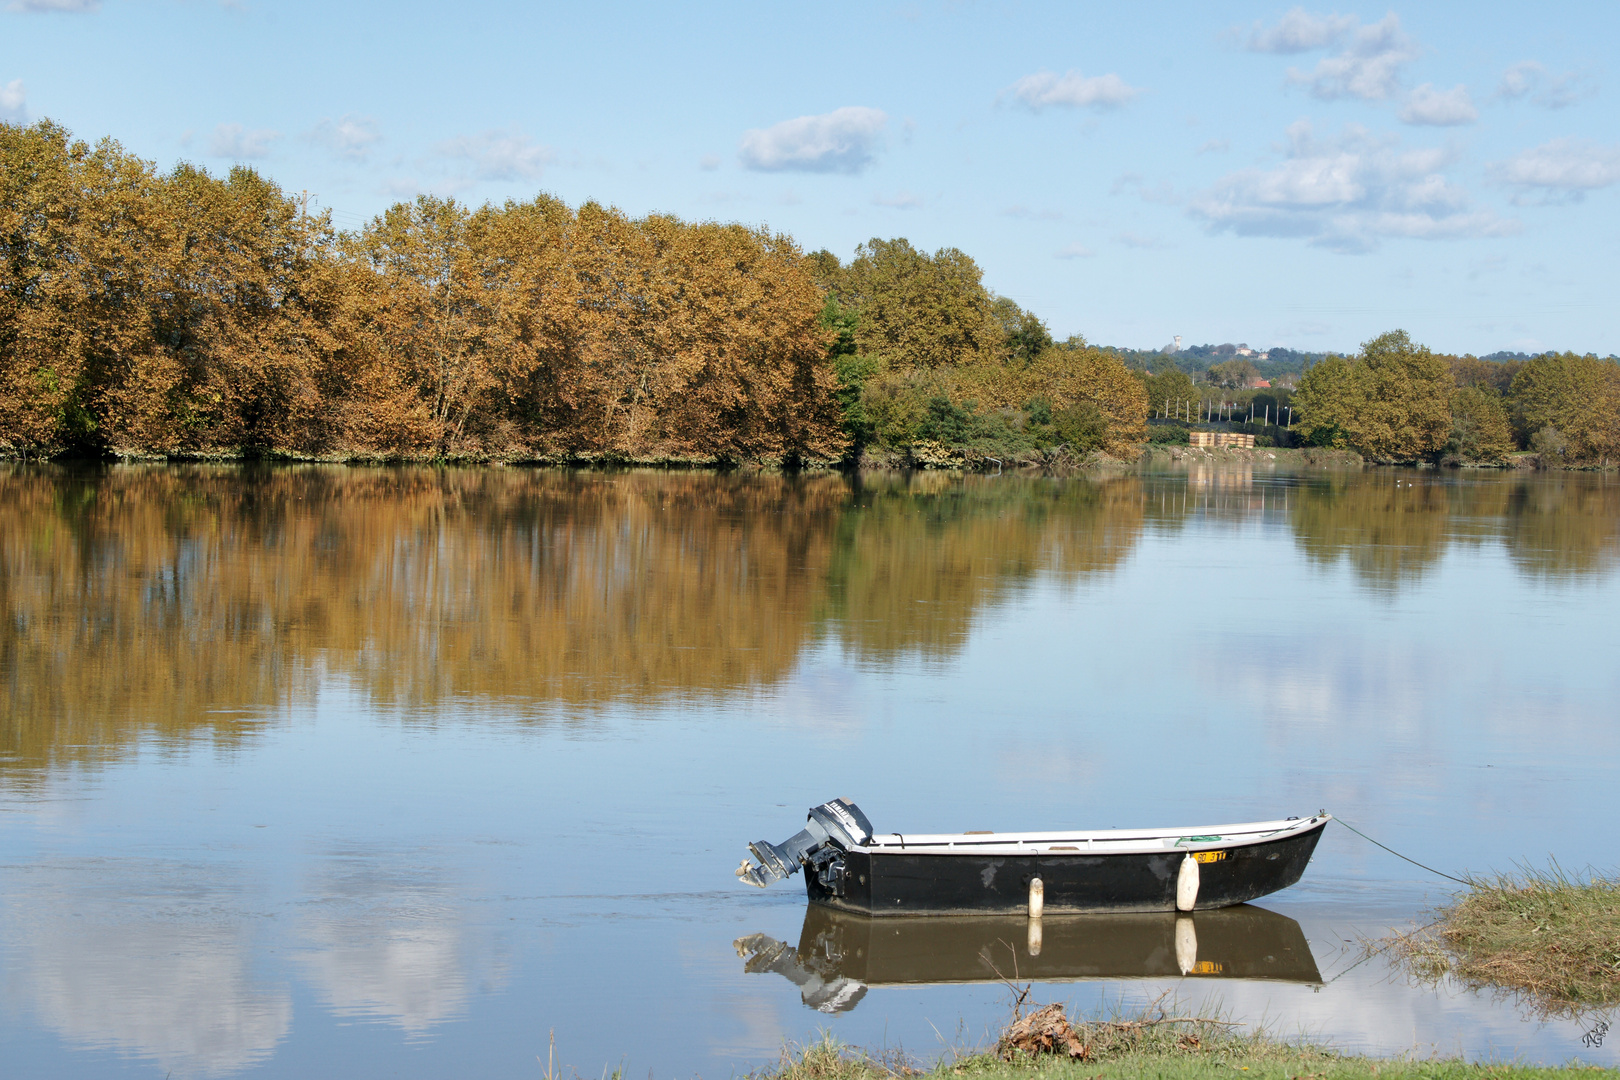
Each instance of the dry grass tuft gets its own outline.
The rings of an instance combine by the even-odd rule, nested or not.
[[[1573,1015],[1620,1003],[1620,879],[1591,877],[1585,882],[1576,881],[1555,864],[1550,871],[1523,870],[1518,874],[1472,880],[1470,890],[1437,912],[1436,922],[1419,931],[1386,939],[1414,975],[1428,981],[1450,976],[1474,988],[1496,988],[1522,995],[1546,1015]]]

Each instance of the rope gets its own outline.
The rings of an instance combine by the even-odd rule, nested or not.
[[[1473,887],[1471,882],[1428,866],[1406,856],[1364,834],[1342,818],[1336,816],[1335,819],[1351,831],[1374,845],[1399,858],[1432,873],[1463,885]]]

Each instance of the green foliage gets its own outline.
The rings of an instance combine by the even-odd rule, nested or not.
[[[1044,322],[1007,297],[996,297],[993,306],[994,315],[1002,330],[1007,362],[1017,367],[1027,367],[1046,349],[1053,345],[1054,341]]]
[[[1171,403],[1195,399],[1197,392],[1190,377],[1178,367],[1169,364],[1156,373],[1135,372],[1136,376],[1142,381],[1146,397],[1149,415],[1158,416],[1165,410],[1167,401]]]
[[[1455,388],[1450,399],[1452,422],[1451,433],[1445,448],[1447,456],[1465,462],[1496,464],[1503,462],[1514,447],[1511,425],[1499,394],[1481,383]]]
[[[1527,361],[1513,380],[1515,420],[1519,431],[1534,441],[1534,434],[1553,427],[1568,441],[1563,456],[1575,462],[1594,462],[1613,458],[1620,450],[1620,364],[1590,355],[1548,354]]]
[[[1301,380],[1294,394],[1295,430],[1303,442],[1313,446],[1344,448],[1349,445],[1349,431],[1360,403],[1360,393],[1350,364],[1342,357],[1333,355],[1313,366]]]
[[[1547,425],[1532,434],[1530,441],[1531,449],[1543,458],[1546,463],[1558,463],[1570,453],[1570,441],[1553,425]]]
[[[1250,382],[1259,378],[1259,371],[1252,362],[1245,358],[1239,358],[1212,365],[1208,370],[1208,376],[1211,383],[1216,386],[1233,389],[1248,387]]]
[[[1108,416],[1095,402],[1082,401],[1076,404],[1053,413],[1051,427],[1053,440],[1068,446],[1071,451],[1083,453],[1101,449],[1106,445],[1110,425]]]
[[[1002,348],[1004,331],[993,309],[993,300],[981,281],[982,272],[972,259],[955,248],[944,248],[929,256],[904,239],[884,240],[874,238],[857,248],[855,259],[833,277],[833,292],[841,304],[860,313],[854,336],[859,353],[881,359],[891,370],[901,373],[997,359]]]
[[[1453,385],[1448,365],[1424,347],[1414,345],[1404,331],[1393,331],[1368,341],[1354,363],[1333,355],[1306,372],[1292,398],[1296,430],[1301,440],[1310,445],[1352,449],[1378,460],[1412,461],[1433,458],[1445,445],[1451,433],[1450,397]]]
[[[1355,369],[1358,399],[1350,430],[1351,443],[1360,453],[1379,460],[1408,461],[1433,458],[1444,446],[1451,430],[1449,401],[1453,383],[1447,364],[1424,347],[1414,345],[1404,330],[1385,333],[1365,343]]]
[[[864,403],[864,389],[867,381],[881,370],[880,362],[871,358],[845,354],[833,357],[833,368],[837,383],[836,396],[840,406],[844,433],[852,440],[852,446],[857,448],[873,439],[873,426]]]
[[[882,364],[877,359],[858,355],[855,340],[855,331],[860,318],[855,311],[842,307],[834,296],[828,294],[817,323],[832,336],[827,349],[837,384],[836,395],[842,418],[842,428],[855,450],[871,441],[874,433],[862,401],[863,389],[867,380],[881,370]]]
[[[1177,423],[1155,423],[1148,426],[1148,442],[1152,444],[1173,445],[1190,445],[1190,430],[1187,426]]]
[[[959,407],[943,396],[935,396],[928,400],[918,432],[920,437],[958,445],[967,443],[978,433],[979,419],[976,415],[976,403],[968,402]]]

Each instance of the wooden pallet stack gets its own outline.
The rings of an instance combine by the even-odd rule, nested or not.
[[[1208,448],[1228,447],[1253,449],[1255,445],[1255,436],[1251,434],[1227,432],[1201,431],[1191,431],[1189,435],[1189,446]]]

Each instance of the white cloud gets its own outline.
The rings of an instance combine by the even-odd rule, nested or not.
[[[20,77],[0,87],[0,118],[22,122],[25,114],[26,98],[26,88],[23,81]]]
[[[1211,139],[1198,148],[1196,153],[1201,155],[1207,153],[1225,153],[1230,151],[1230,141],[1222,139]]]
[[[891,197],[879,195],[874,195],[872,201],[874,205],[899,209],[909,209],[924,206],[924,199],[908,191],[902,191]]]
[[[1018,219],[1039,220],[1061,220],[1063,216],[1062,212],[1050,209],[1036,210],[1022,203],[1009,207],[1002,212],[1002,216]]]
[[[213,156],[241,160],[263,158],[269,154],[272,142],[280,138],[280,133],[270,129],[246,130],[241,123],[220,123],[214,130],[210,138],[210,152]]]
[[[56,12],[85,13],[98,11],[101,5],[100,0],[14,0],[6,6],[12,11],[34,13]]]
[[[368,158],[371,148],[382,139],[376,123],[373,118],[345,115],[340,120],[324,119],[305,136],[308,140],[329,150],[341,157],[351,161],[362,162]]]
[[[1258,20],[1250,31],[1245,47],[1254,52],[1289,54],[1310,51],[1335,43],[1357,26],[1358,20],[1353,16],[1327,15],[1313,15],[1297,7],[1285,14],[1274,27],[1267,29]]]
[[[1448,180],[1441,171],[1452,162],[1452,152],[1435,148],[1403,149],[1393,137],[1377,138],[1359,125],[1349,125],[1338,139],[1317,140],[1307,120],[1290,125],[1285,160],[1273,169],[1244,169],[1222,178],[1214,187],[1193,200],[1190,212],[1206,221],[1212,231],[1229,231],[1239,235],[1302,238],[1311,244],[1345,252],[1367,251],[1384,238],[1418,238],[1435,239],[1502,235],[1517,231],[1518,224],[1486,210],[1472,210],[1466,190]]]
[[[747,130],[741,141],[738,155],[745,166],[753,170],[857,173],[872,164],[881,145],[888,118],[880,109],[849,105],[825,114],[804,116],[778,123],[768,128]]]
[[[1064,259],[1085,258],[1095,257],[1096,252],[1076,241],[1066,246],[1054,254],[1056,258]]]
[[[1507,98],[1519,98],[1529,93],[1541,78],[1545,69],[1540,63],[1533,61],[1523,61],[1508,68],[1499,84],[1498,95]]]
[[[1377,23],[1362,25],[1356,16],[1312,14],[1296,6],[1269,29],[1257,21],[1247,36],[1245,47],[1254,52],[1293,54],[1336,46],[1337,54],[1322,58],[1311,72],[1290,69],[1289,80],[1307,86],[1312,95],[1325,100],[1350,97],[1373,101],[1386,100],[1398,94],[1402,66],[1416,58],[1417,46],[1402,31],[1398,17],[1391,13]]]
[[[1620,181],[1620,146],[1609,146],[1561,137],[1525,151],[1492,167],[1492,173],[1498,180],[1525,190],[1533,189],[1577,195],[1582,192],[1609,186]]]
[[[1344,43],[1335,55],[1322,58],[1311,72],[1290,69],[1289,81],[1307,86],[1312,95],[1325,100],[1349,97],[1372,101],[1386,100],[1398,93],[1402,66],[1417,58],[1416,44],[1404,34],[1397,16],[1390,14],[1376,23],[1363,26],[1353,19],[1342,25],[1330,36],[1319,36],[1322,45]],[[1301,42],[1316,38],[1298,37]],[[1301,46],[1299,51],[1318,46]]]
[[[1499,83],[1497,95],[1504,99],[1528,98],[1532,104],[1551,110],[1562,109],[1597,94],[1597,85],[1586,73],[1572,70],[1556,76],[1549,76],[1544,66],[1534,61],[1523,61],[1508,68]]]
[[[1009,90],[1022,104],[1034,111],[1053,106],[1069,107],[1114,108],[1127,103],[1141,93],[1140,89],[1129,86],[1116,74],[1111,73],[1087,78],[1077,71],[1071,70],[1062,76],[1046,70],[1020,78]]]
[[[434,149],[443,158],[469,162],[475,179],[489,181],[538,180],[542,175],[545,167],[555,160],[555,152],[518,132],[487,131],[471,136],[462,136],[441,143]]]
[[[1133,189],[1144,202],[1163,204],[1174,204],[1180,202],[1168,180],[1150,186],[1145,177],[1137,173],[1125,173],[1116,178],[1110,189],[1110,195],[1118,195]]]
[[[1408,98],[1399,115],[1402,121],[1409,124],[1435,126],[1453,126],[1471,124],[1477,120],[1479,114],[1465,86],[1460,84],[1449,91],[1436,90],[1432,84],[1426,83],[1416,88]]]
[[[699,167],[704,171],[714,171],[718,169],[721,163],[721,159],[718,155],[710,154],[705,154],[699,160]]]
[[[1152,250],[1161,248],[1165,246],[1162,241],[1155,237],[1147,236],[1131,232],[1121,232],[1112,237],[1116,242],[1127,247],[1144,250]]]

